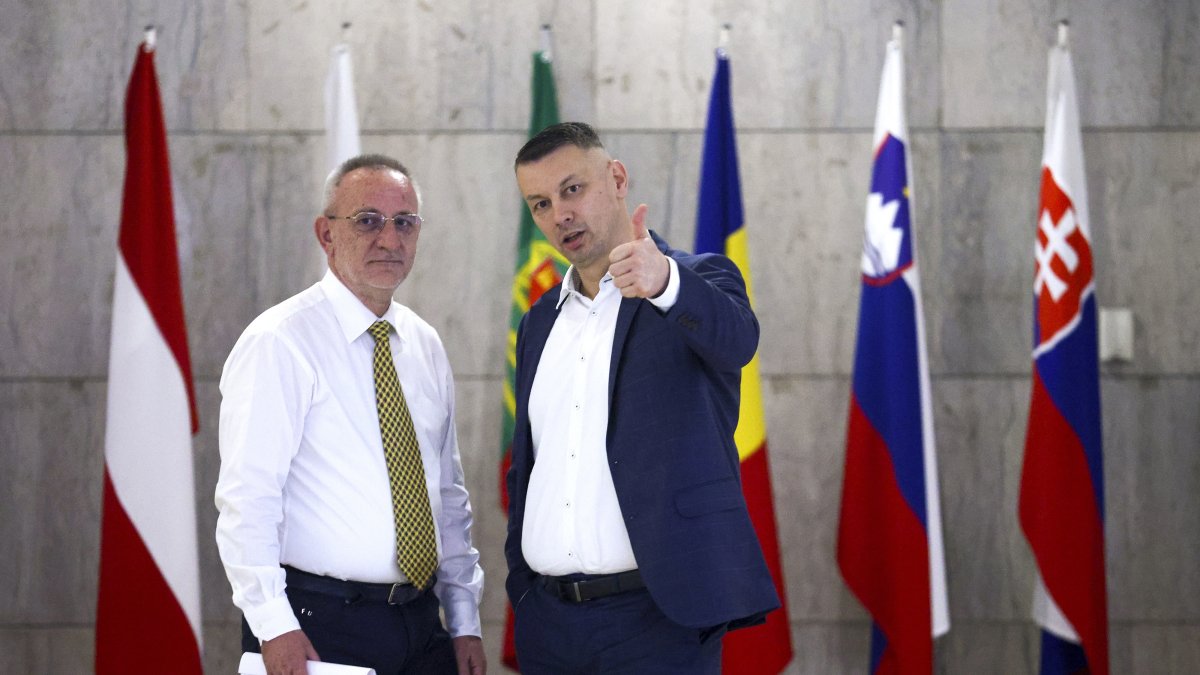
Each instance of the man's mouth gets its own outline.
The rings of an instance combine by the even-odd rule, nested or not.
[[[585,231],[581,230],[576,232],[571,233],[563,237],[562,241],[564,245],[569,246],[579,241],[579,240],[583,235]]]

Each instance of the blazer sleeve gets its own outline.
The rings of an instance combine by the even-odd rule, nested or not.
[[[679,330],[686,344],[709,366],[720,371],[738,370],[750,362],[757,350],[760,328],[756,317],[751,307],[745,283],[735,263],[725,256],[710,254],[691,256],[669,251],[676,261],[680,276],[679,296],[676,302],[664,315],[668,322]]]

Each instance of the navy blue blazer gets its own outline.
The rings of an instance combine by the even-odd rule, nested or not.
[[[652,598],[669,619],[684,626],[705,628],[729,622],[731,629],[761,623],[780,604],[741,492],[739,459],[733,437],[739,414],[741,368],[751,360],[757,348],[759,329],[740,272],[730,259],[715,254],[693,255],[675,250],[654,235],[658,247],[677,262],[681,287],[676,304],[664,313],[644,299],[623,298],[618,313],[610,366],[607,454],[617,496],[641,574]],[[537,577],[522,557],[521,542],[526,499],[534,458],[528,411],[529,396],[540,357],[558,313],[559,286],[545,293],[523,318],[518,333],[515,382],[516,412],[511,468],[506,478],[510,501],[506,554],[509,570],[506,587],[514,608]]]

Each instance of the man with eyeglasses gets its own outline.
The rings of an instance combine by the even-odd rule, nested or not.
[[[327,257],[329,270],[320,282],[261,314],[242,334],[228,358],[221,377],[220,472],[214,499],[220,512],[215,536],[236,604],[243,612],[243,650],[261,653],[269,675],[306,674],[306,659],[374,668],[379,673],[483,675],[485,667],[478,610],[484,576],[470,534],[472,515],[457,446],[453,376],[436,330],[391,297],[412,270],[422,223],[418,190],[405,166],[384,155],[364,155],[345,161],[325,181],[324,209],[314,222],[315,235]]]
[[[761,623],[779,603],[741,492],[738,454],[733,437],[738,418],[740,372],[756,352],[759,330],[742,276],[731,259],[716,255],[691,255],[674,249],[646,228],[647,205],[628,211],[629,176],[623,163],[611,157],[590,125],[566,122],[541,131],[520,150],[515,161],[516,182],[538,228],[571,265],[561,285],[543,294],[522,320],[516,347],[516,414],[508,485],[507,592],[514,608],[517,657],[525,675],[616,673],[699,675],[720,673],[722,638],[726,631]]]

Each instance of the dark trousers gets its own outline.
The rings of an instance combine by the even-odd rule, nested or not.
[[[302,629],[323,661],[372,668],[380,675],[414,675],[439,674],[456,675],[457,669],[451,638],[442,625],[439,613],[440,604],[434,592],[428,591],[405,605],[389,605],[385,602],[361,599],[349,593],[339,596],[289,587],[286,593]],[[259,643],[243,617],[243,651],[261,652]]]
[[[662,614],[645,589],[626,592],[580,603],[572,603],[553,597],[539,579],[515,608],[515,642],[522,675],[719,675],[721,663],[721,640],[726,631],[724,626],[702,629],[688,628],[675,623]]]

